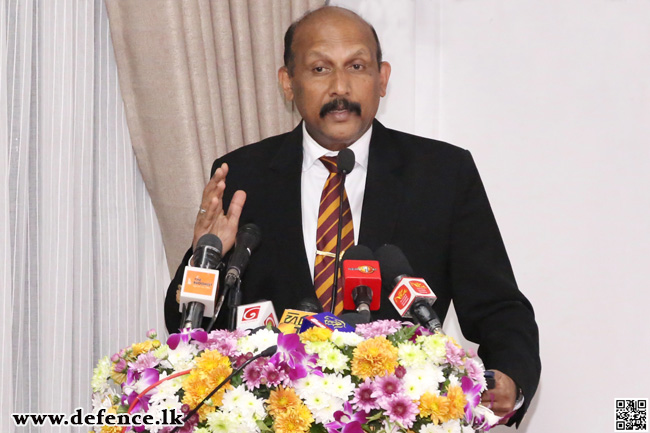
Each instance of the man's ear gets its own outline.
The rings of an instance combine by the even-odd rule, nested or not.
[[[283,91],[285,99],[288,101],[293,101],[294,97],[291,78],[288,70],[286,66],[282,66],[278,71],[278,79]]]
[[[383,97],[386,95],[387,86],[389,79],[391,71],[391,65],[387,62],[382,62],[381,67],[379,71],[380,77],[380,96]]]

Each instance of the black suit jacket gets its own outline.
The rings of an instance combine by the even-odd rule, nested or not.
[[[453,297],[461,329],[466,338],[479,344],[479,354],[487,368],[502,370],[524,390],[525,407],[516,414],[514,422],[521,418],[537,387],[541,368],[539,359],[538,332],[531,305],[518,289],[498,228],[477,170],[469,152],[449,144],[388,129],[375,120],[370,144],[368,170],[362,211],[359,243],[374,250],[385,243],[395,244],[404,251],[417,277],[424,277],[438,297],[434,307],[443,322]],[[212,173],[225,161],[230,167],[224,201],[226,207],[236,189],[246,190],[247,198],[239,224],[253,222],[261,228],[263,241],[252,256],[242,282],[245,304],[266,298],[272,300],[279,316],[287,308],[295,308],[298,300],[315,295],[304,246],[301,217],[302,129],[300,125],[292,131],[236,150],[215,161]],[[165,309],[168,330],[176,331],[179,321],[178,305],[175,300],[175,293],[191,251],[188,252],[168,290]],[[387,299],[388,293],[382,293],[381,311],[373,313],[373,319],[400,318]]]

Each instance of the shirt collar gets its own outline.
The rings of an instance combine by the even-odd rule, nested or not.
[[[309,134],[306,129],[304,121],[302,125],[303,139],[303,161],[302,172],[309,170],[321,156],[334,156],[338,155],[338,151],[331,151],[318,144]],[[373,127],[372,126],[355,142],[348,147],[355,153],[355,167],[360,166],[367,169],[368,163],[370,141]]]

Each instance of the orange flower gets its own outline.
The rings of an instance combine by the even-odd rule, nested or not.
[[[279,414],[275,419],[273,427],[276,433],[303,433],[308,431],[314,421],[314,419],[310,411],[304,404],[301,403],[297,406],[289,409]]]
[[[302,403],[300,399],[296,394],[293,388],[287,388],[280,386],[275,390],[271,391],[269,398],[267,401],[268,405],[268,412],[274,417],[290,409],[298,406]]]
[[[383,376],[394,373],[397,363],[397,359],[398,349],[391,344],[384,336],[379,336],[361,342],[355,349],[353,353],[352,368],[352,374],[363,379],[378,376]]]
[[[451,386],[448,390],[447,395],[448,400],[449,398],[449,411],[450,419],[462,419],[464,416],[464,409],[467,403],[466,398],[461,388],[457,386]]]
[[[423,418],[429,416],[434,424],[440,424],[450,420],[449,412],[450,406],[450,402],[448,398],[425,392],[421,397],[419,406],[420,414]]]
[[[189,405],[191,408],[195,407],[221,382],[232,372],[229,359],[215,350],[209,350],[204,352],[200,357],[196,358],[196,366],[189,375],[185,376],[182,386],[184,393],[182,402]],[[232,388],[232,385],[227,384],[210,398],[209,402],[202,406],[198,413],[201,421],[205,420],[206,416],[215,410],[215,406],[221,406],[223,395],[226,390]]]

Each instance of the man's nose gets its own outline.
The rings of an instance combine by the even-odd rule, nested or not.
[[[330,86],[330,95],[348,95],[350,90],[350,84],[348,75],[344,69],[336,69],[332,75],[332,78]]]

